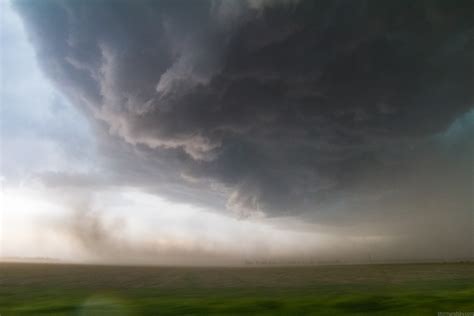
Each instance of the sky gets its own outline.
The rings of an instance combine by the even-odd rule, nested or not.
[[[67,261],[136,264],[236,265],[262,263],[374,262],[434,260],[463,260],[474,256],[473,150],[474,124],[474,10],[472,2],[414,1],[407,2],[270,0],[202,1],[59,1],[1,0],[1,60],[0,157],[1,257],[50,258]]]

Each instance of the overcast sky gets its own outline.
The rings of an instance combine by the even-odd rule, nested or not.
[[[458,260],[474,256],[473,152],[474,122],[474,9],[472,1],[447,2],[255,0],[217,1],[1,1],[1,216],[2,256],[51,257],[67,260],[131,263],[212,264],[240,264],[254,260],[318,261]]]

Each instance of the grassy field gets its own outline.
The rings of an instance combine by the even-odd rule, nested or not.
[[[0,316],[17,315],[237,315],[435,315],[439,312],[474,312],[474,263],[448,264],[353,265],[339,266],[244,268],[198,268],[136,267],[1,263]]]

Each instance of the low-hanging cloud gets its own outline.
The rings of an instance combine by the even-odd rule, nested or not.
[[[235,211],[240,215],[300,216],[341,229],[348,226],[351,232],[400,234],[430,242],[437,238],[431,232],[451,218],[445,246],[464,245],[456,256],[472,256],[472,156],[474,85],[474,9],[472,1],[445,2],[441,1],[175,1],[41,1],[19,0],[15,4],[27,27],[43,69],[65,94],[94,122],[102,151],[108,162],[111,183],[139,186],[168,197]],[[64,184],[66,178],[51,174],[45,178]]]

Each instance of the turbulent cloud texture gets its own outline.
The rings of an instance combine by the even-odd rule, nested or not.
[[[470,1],[157,1],[42,1],[18,0],[15,4],[27,27],[44,71],[97,126],[97,132],[103,153],[108,157],[112,182],[140,186],[169,197],[230,209],[244,216],[258,214],[270,216],[301,215],[318,222],[358,231],[391,234],[421,234],[431,239],[447,219],[452,220],[449,244],[462,244],[460,253],[466,255],[472,248],[472,194],[473,116],[471,110],[474,104],[474,2]],[[70,176],[48,175],[48,180],[65,186]],[[421,227],[425,217],[440,227]]]

